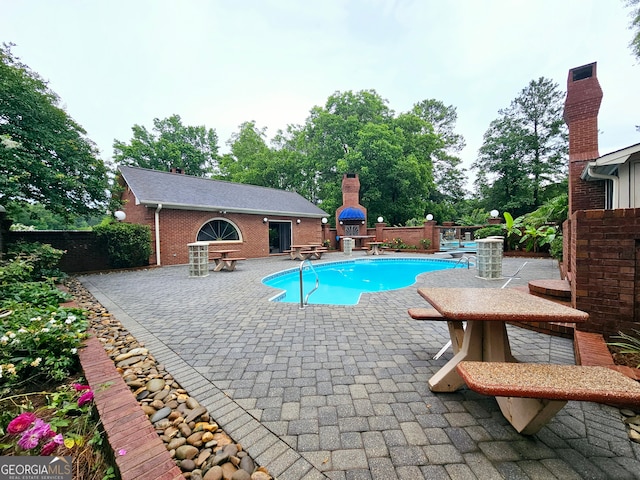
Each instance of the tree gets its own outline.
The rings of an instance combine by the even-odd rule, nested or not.
[[[629,29],[635,30],[635,33],[630,44],[630,47],[634,55],[640,60],[640,0],[627,0],[627,7],[632,7],[631,15],[632,19]]]
[[[125,165],[167,171],[172,168],[180,168],[187,174],[206,177],[218,172],[218,138],[214,129],[208,129],[204,126],[184,126],[179,115],[175,114],[165,119],[154,119],[153,132],[149,132],[145,127],[136,124],[132,127],[133,137],[129,144],[114,139],[114,159],[117,163]]]
[[[295,182],[292,180],[296,171],[296,164],[286,150],[271,149],[266,143],[266,128],[260,129],[256,127],[255,122],[251,121],[240,124],[240,131],[233,134],[231,138],[227,143],[231,150],[228,154],[223,155],[220,161],[220,173],[219,178],[230,181],[287,190],[295,188]]]
[[[302,170],[297,178],[301,180],[304,189],[311,201],[322,201],[323,210],[331,211],[337,209],[342,203],[341,184],[342,174],[351,172],[359,174],[361,203],[367,206],[371,219],[381,215],[390,223],[399,224],[417,216],[424,218],[427,200],[433,188],[432,154],[444,144],[426,121],[411,113],[400,114],[397,118],[384,100],[373,89],[357,92],[337,92],[329,97],[324,107],[314,107],[304,126],[291,131],[288,145],[296,150]]]
[[[562,118],[563,102],[563,94],[555,83],[542,77],[533,81],[513,100],[508,108],[499,111],[500,117],[492,122],[484,136],[484,142],[472,167],[478,170],[476,185],[487,203],[486,207],[514,212],[518,215],[538,206],[545,201],[543,193],[548,185],[561,182],[566,178],[566,169],[565,160],[568,149],[568,140],[565,123]]]
[[[43,79],[11,53],[12,44],[4,44],[0,49],[0,204],[13,202],[20,204],[39,202],[52,212],[60,214],[67,218],[76,215],[87,215],[101,211],[106,204],[107,172],[105,165],[97,156],[98,152],[93,142],[87,138],[85,130],[79,125],[58,105],[60,100]]]
[[[453,215],[450,219],[456,216],[453,206],[462,203],[466,193],[464,188],[465,178],[465,171],[461,166],[462,161],[457,155],[465,146],[464,137],[454,131],[457,120],[456,108],[451,105],[447,106],[439,100],[429,99],[415,104],[410,112],[428,123],[442,142],[441,146],[433,152],[433,174],[436,187],[431,193],[429,200],[431,204],[429,208],[432,213],[448,211],[449,215]]]

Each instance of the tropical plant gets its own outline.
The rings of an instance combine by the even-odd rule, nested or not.
[[[608,343],[609,346],[620,347],[620,353],[625,353],[640,354],[640,331],[634,329],[635,335],[632,335],[621,332],[616,336],[612,336],[612,338],[616,338],[622,340],[618,342],[612,342]],[[640,369],[640,364],[636,367]]]

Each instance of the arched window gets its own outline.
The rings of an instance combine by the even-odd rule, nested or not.
[[[223,242],[236,241],[240,241],[240,233],[236,226],[232,223],[225,219],[214,219],[203,225],[197,235],[197,241]]]

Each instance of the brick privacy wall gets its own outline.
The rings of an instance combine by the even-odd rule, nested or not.
[[[66,251],[60,261],[58,268],[67,273],[75,273],[110,269],[107,257],[103,250],[98,244],[96,236],[92,231],[8,231],[6,235],[6,243],[13,243],[18,241],[33,242],[38,242],[51,245],[52,247]]]
[[[570,220],[572,254],[571,258],[572,284],[572,305],[590,314],[589,322],[576,325],[579,330],[600,333],[607,339],[621,331],[633,335],[633,329],[637,330],[640,317],[640,290],[636,290],[636,285],[640,285],[640,209],[619,209],[615,210],[591,210],[574,212]]]

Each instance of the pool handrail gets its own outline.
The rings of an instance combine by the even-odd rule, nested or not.
[[[300,309],[304,309],[308,302],[309,296],[318,289],[319,285],[319,278],[317,273],[313,267],[313,265],[309,259],[305,259],[300,263],[299,270],[300,296]],[[303,294],[303,271],[305,263],[308,263],[309,267],[315,276],[315,286],[305,297]]]

